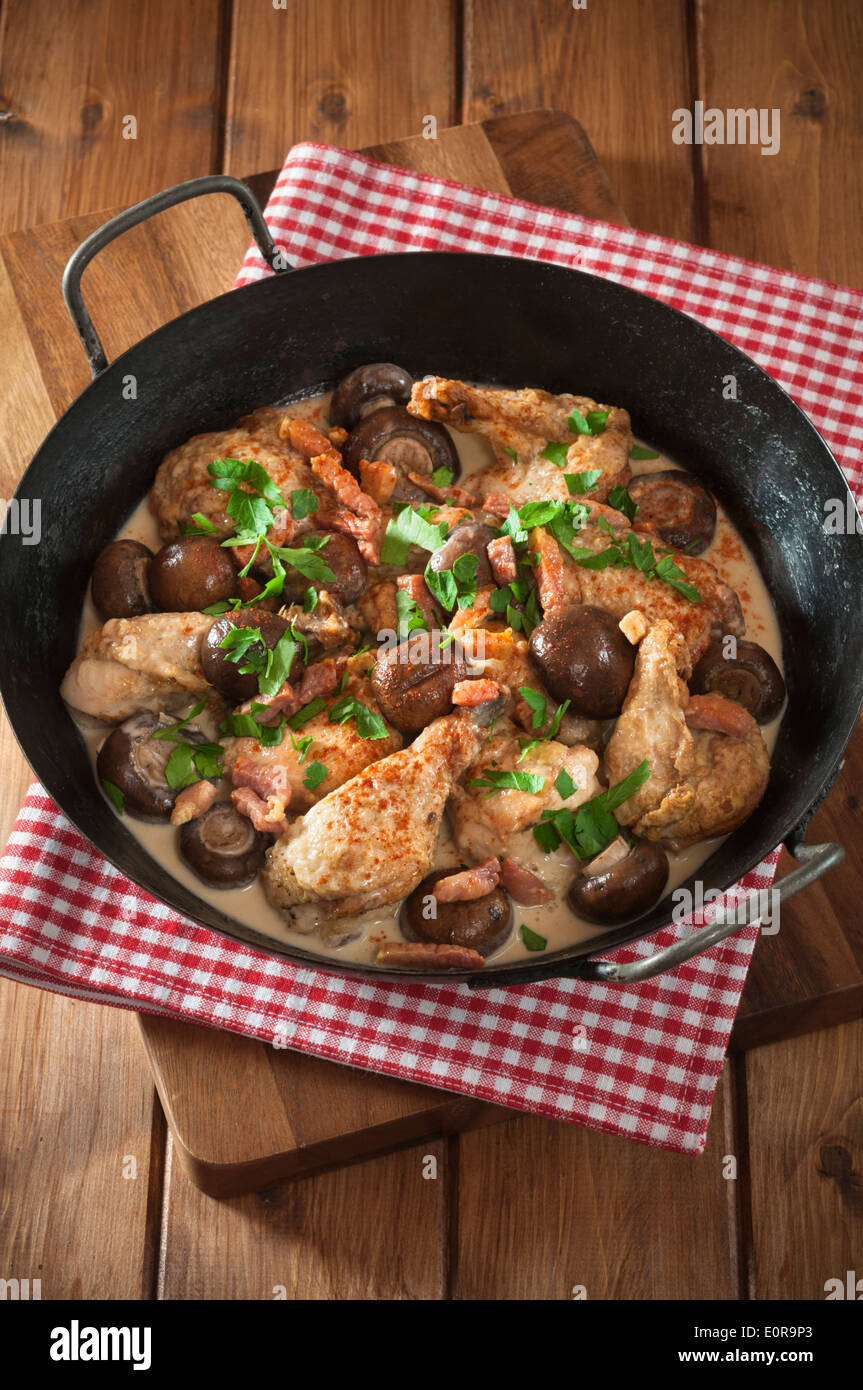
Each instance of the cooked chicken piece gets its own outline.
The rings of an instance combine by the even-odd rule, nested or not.
[[[535,672],[529,661],[527,639],[508,628],[502,631],[494,631],[483,628],[465,628],[458,632],[458,639],[470,663],[472,674],[494,681],[500,687],[506,687],[514,702],[520,701],[519,688],[525,686],[543,692]],[[553,712],[555,705],[552,700],[550,706]]]
[[[767,786],[770,772],[769,755],[759,728],[754,723],[745,738],[737,738],[715,731],[695,730],[693,734],[695,765],[687,784],[693,792],[691,803],[681,816],[669,824],[654,823],[651,816],[644,817],[644,831],[647,838],[660,840],[672,850],[676,851],[710,838],[727,834],[747,819],[762,799]]]
[[[598,763],[597,754],[584,746],[568,747],[553,740],[542,742],[524,757],[516,728],[508,721],[503,721],[485,742],[479,757],[471,766],[462,786],[454,787],[451,813],[455,839],[460,851],[472,861],[478,863],[489,857],[507,854],[517,833],[538,823],[544,810],[575,809],[602,790],[596,778]],[[542,776],[545,782],[538,792],[532,793],[513,788],[496,790],[489,796],[490,787],[471,784],[489,773],[512,770]],[[577,789],[565,801],[558,792],[555,781],[562,769],[568,774]]]
[[[695,793],[686,780],[694,766],[693,736],[684,720],[689,691],[677,675],[682,640],[667,619],[654,623],[639,645],[633,676],[620,714],[605,753],[605,768],[609,785],[616,785],[646,758],[650,767],[650,777],[615,813],[620,824],[634,826],[636,833],[643,833],[646,824],[663,825],[680,817],[692,804]]]
[[[150,506],[157,520],[163,538],[170,539],[177,535],[182,524],[190,524],[194,513],[201,513],[217,527],[219,535],[226,536],[233,530],[233,523],[226,513],[229,494],[212,486],[208,468],[214,459],[254,460],[264,468],[288,506],[294,489],[309,489],[321,499],[329,498],[327,490],[316,478],[302,456],[284,439],[277,448],[271,443],[272,429],[264,428],[263,436],[246,428],[236,427],[228,430],[197,435],[167,454],[160,465],[150,495]],[[311,529],[313,517],[298,525],[297,530]]]
[[[537,528],[530,535],[530,547],[538,553],[537,581],[544,611],[578,602],[604,608],[619,619],[637,607],[651,623],[667,618],[685,641],[679,650],[680,672],[686,678],[714,637],[728,632],[742,637],[745,627],[737,594],[722,580],[712,563],[673,552],[671,557],[698,591],[701,600],[693,602],[659,577],[650,578],[633,566],[592,569],[578,564],[545,529]],[[588,524],[575,534],[574,544],[597,553],[607,548],[612,539],[604,529]],[[642,542],[656,539],[636,532]],[[629,529],[620,533],[624,540]]]
[[[389,725],[387,738],[374,740],[360,737],[354,718],[342,723],[329,721],[329,710],[344,695],[352,695],[375,713],[379,711],[365,670],[370,664],[370,653],[336,663],[339,675],[348,674],[343,691],[320,697],[326,701],[321,711],[295,732],[285,728],[280,744],[265,746],[250,737],[224,739],[224,766],[234,785],[248,785],[260,795],[280,794],[287,784],[290,790],[289,806],[291,814],[298,814],[354,777],[371,763],[399,749],[403,741],[400,734]],[[316,761],[327,767],[328,776],[317,788],[311,789],[304,784],[310,764]]]
[[[290,623],[293,629],[311,641],[317,642],[326,652],[341,646],[353,645],[359,642],[359,631],[352,626],[340,603],[325,590],[320,590],[315,608],[307,613],[300,604],[286,605],[279,610],[280,616]]]
[[[200,667],[200,639],[213,623],[212,616],[196,612],[150,614],[130,619],[111,619],[86,639],[61,684],[61,696],[72,708],[107,722],[118,723],[143,710],[173,712],[188,705],[191,697],[212,693]]]
[[[492,445],[497,463],[470,478],[469,485],[479,498],[495,493],[510,497],[516,505],[546,498],[568,500],[570,496],[563,474],[598,469],[602,472],[591,495],[602,501],[611,487],[626,482],[630,475],[629,456],[633,441],[628,413],[623,409],[600,405],[588,398],[566,394],[558,396],[532,388],[515,391],[480,388],[441,378],[427,378],[414,384],[409,410],[414,416],[445,423],[456,429],[483,434]],[[602,434],[579,434],[570,429],[569,418],[574,408],[584,416],[593,411],[609,411]],[[568,445],[564,469],[541,455],[549,442]]]
[[[398,616],[396,604],[397,586],[395,580],[383,579],[369,583],[356,603],[355,608],[364,631],[375,634],[396,632],[398,627]]]
[[[476,756],[480,738],[468,720],[451,715],[431,723],[410,747],[377,761],[318,803],[269,850],[262,878],[271,903],[285,909],[302,902],[325,901],[332,916],[349,915],[399,900],[414,890],[431,867],[445,805],[456,779]]]

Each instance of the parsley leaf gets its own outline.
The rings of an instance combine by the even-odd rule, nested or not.
[[[308,614],[314,611],[318,603],[318,591],[311,585],[305,590],[302,606],[302,610],[304,614]]]
[[[555,787],[562,799],[566,799],[573,795],[576,789],[576,785],[565,768],[561,768],[555,780]]]
[[[524,945],[530,951],[541,951],[546,949],[547,945],[547,939],[531,930],[526,924],[522,923],[519,928],[519,934]]]
[[[106,794],[114,805],[117,811],[121,816],[124,812],[124,800],[122,791],[113,783],[106,779],[101,779],[101,784]]]
[[[575,814],[565,807],[557,811],[542,811],[543,825],[536,826],[533,831],[534,836],[547,854],[557,848],[563,839],[578,859],[588,859],[601,852],[618,834],[620,828],[612,813],[648,780],[650,773],[649,763],[645,759],[619,783],[596,796],[578,808]]]
[[[532,712],[532,729],[538,729],[546,721],[547,701],[539,692],[530,687],[519,687],[519,693],[528,705]]]
[[[428,624],[419,606],[409,593],[401,589],[397,589],[396,594],[397,628],[397,634],[400,641],[411,632],[418,629],[428,631]]]
[[[556,466],[561,469],[565,467],[569,445],[552,442],[548,442],[539,456],[551,462]]]
[[[442,545],[448,533],[447,523],[432,524],[411,506],[406,505],[388,522],[381,552],[381,563],[402,566],[406,564],[411,544],[432,552]]]
[[[287,719],[287,725],[294,730],[299,730],[314,718],[326,708],[326,702],[323,697],[317,696]]]
[[[634,521],[638,506],[625,487],[617,486],[609,490],[607,501],[609,505],[624,514],[630,522]]]
[[[351,718],[355,719],[357,731],[360,737],[367,740],[376,740],[388,737],[386,726],[382,718],[351,695],[344,695],[330,708],[329,721],[343,724]]]
[[[510,456],[517,465],[518,462],[518,456],[516,450],[513,448],[508,446],[504,446],[504,452]]]
[[[293,490],[291,494],[291,507],[293,519],[301,520],[318,511],[319,503],[317,496],[310,489],[303,488]]]
[[[246,482],[273,505],[282,508],[284,504],[282,497],[266,470],[252,459],[245,462],[235,459],[214,459],[208,467],[212,486],[233,493],[237,490],[240,482]]]
[[[593,489],[596,483],[602,475],[602,469],[594,469],[576,473],[569,473],[564,475],[566,485],[571,495],[579,495]]]
[[[545,779],[542,775],[505,770],[486,770],[481,778],[474,779],[467,785],[472,786],[491,788],[486,794],[485,799],[499,791],[510,789],[536,794],[541,791],[545,783]]]
[[[317,761],[313,761],[309,766],[303,780],[303,784],[308,790],[313,791],[330,775],[325,765]]]
[[[433,471],[431,477],[432,483],[437,487],[445,488],[450,486],[453,482],[454,476],[453,472],[445,466],[441,466]]]
[[[630,453],[630,459],[635,460],[654,460],[658,458],[659,454],[644,446],[638,445],[634,445]]]

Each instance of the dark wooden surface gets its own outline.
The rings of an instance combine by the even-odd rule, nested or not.
[[[728,1063],[714,1107],[706,1156],[682,1160],[584,1131],[524,1117],[248,1197],[215,1203],[181,1173],[131,1016],[1,982],[0,1029],[6,1062],[0,1080],[3,1268],[43,1280],[43,1297],[270,1297],[277,1282],[293,1297],[568,1298],[580,1282],[592,1297],[823,1297],[825,1279],[860,1265],[863,1024],[856,1022],[759,1048]],[[577,13],[556,0],[473,0],[436,6],[433,25],[423,3],[297,3],[281,13],[256,0],[120,6],[107,0],[6,0],[0,11],[0,225],[9,230],[125,204],[174,180],[222,167],[239,174],[278,165],[294,139],[313,138],[362,147],[418,133],[428,113],[445,125],[543,105],[568,110],[585,125],[632,223],[830,278],[863,282],[859,227],[863,210],[863,92],[858,76],[862,12],[854,0],[813,5],[618,0]],[[70,245],[93,224],[83,216],[67,242],[21,233],[4,244],[0,290],[4,339],[0,481],[4,496],[62,406],[88,379],[71,329],[39,326]],[[755,957],[767,1002],[819,988],[828,996],[859,972],[859,776],[851,760],[812,832],[854,848],[843,868],[785,912],[779,938],[762,938]],[[157,247],[128,246],[139,269],[135,303],[142,323],[165,292],[183,302],[188,273],[231,278],[246,237],[218,243],[192,212],[165,215]],[[699,98],[723,104],[782,107],[783,147],[774,160],[747,149],[677,147],[670,139],[670,112]],[[4,826],[8,829],[27,779],[8,737],[2,746]],[[88,271],[96,293],[131,293],[121,262]],[[802,974],[798,956],[814,923],[820,952]],[[99,322],[112,353],[124,345],[121,324]],[[137,115],[138,140],[121,140],[125,114]],[[739,1159],[738,1181],[722,1178],[723,1155]]]

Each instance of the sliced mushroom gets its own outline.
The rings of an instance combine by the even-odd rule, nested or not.
[[[289,629],[289,623],[280,616],[257,609],[240,609],[216,619],[201,641],[201,665],[205,679],[235,703],[253,699],[258,692],[258,675],[253,671],[240,671],[255,655],[263,657],[263,647],[271,651]],[[222,645],[232,630],[238,628],[254,628],[261,633],[261,641],[253,644],[239,661],[232,660],[235,650]],[[303,654],[300,646],[291,667],[291,676],[300,676],[303,664]]]
[[[425,878],[403,903],[401,913],[401,924],[404,934],[409,940],[467,947],[478,951],[485,956],[503,944],[510,932],[512,924],[512,906],[504,890],[496,886],[483,896],[471,899],[441,902],[434,895],[434,887],[441,880],[452,877],[454,870],[445,869],[434,872]]]
[[[238,888],[251,883],[263,867],[270,837],[256,830],[249,819],[243,816],[228,802],[218,802],[201,816],[189,821],[181,827],[178,839],[180,854],[197,875],[210,886],[222,888]]]
[[[711,645],[696,666],[690,682],[690,689],[693,694],[717,694],[741,704],[761,725],[769,722],[777,715],[784,702],[786,690],[784,680],[774,660],[766,650],[756,643],[737,640],[734,655],[725,657],[723,641]]]
[[[619,836],[607,849],[587,863],[583,872],[573,881],[568,893],[568,904],[578,916],[603,926],[622,925],[643,915],[662,897],[668,878],[668,861],[664,850],[653,841],[639,839],[631,849]]]
[[[150,561],[148,575],[151,597],[156,608],[164,612],[186,612],[199,611],[215,603],[235,597],[237,590],[237,574],[227,550],[209,537],[193,537],[167,543]]]
[[[360,460],[383,460],[396,466],[404,478],[411,472],[429,476],[442,466],[452,472],[454,482],[460,476],[460,462],[455,446],[445,428],[440,424],[414,418],[400,405],[374,411],[353,429],[344,447],[342,464],[358,479]]]
[[[355,369],[342,379],[333,394],[329,410],[329,417],[334,426],[352,430],[361,420],[377,410],[394,405],[404,405],[410,397],[413,381],[405,370],[393,363],[381,362],[364,365]]]
[[[166,765],[177,743],[173,740],[152,737],[158,730],[172,727],[168,721],[160,720],[153,712],[145,711],[132,716],[112,732],[106,739],[97,755],[97,770],[100,780],[118,788],[123,797],[123,810],[134,817],[150,821],[169,820],[177,792],[169,786],[165,774]],[[178,731],[177,737],[192,743],[203,741],[203,735],[195,729],[187,728]]]
[[[468,676],[468,668],[463,648],[455,641],[440,645],[426,632],[417,631],[396,647],[378,652],[371,680],[372,687],[384,718],[402,732],[417,733],[435,719],[450,713],[454,686]]]
[[[619,714],[634,670],[635,650],[620,630],[617,620],[604,609],[590,606],[574,605],[551,613],[534,629],[529,642],[530,654],[548,691],[559,701],[570,700],[570,710],[591,720],[611,719]]]
[[[701,554],[711,543],[715,530],[717,517],[716,504],[711,494],[695,476],[682,470],[663,470],[658,472],[638,474],[627,485],[627,491],[639,507],[635,527],[647,524],[671,547],[693,556]]]
[[[136,617],[153,611],[147,576],[148,566],[154,552],[142,543],[128,538],[110,544],[100,554],[94,566],[91,579],[91,592],[94,605],[103,619]]]
[[[477,557],[476,584],[478,589],[495,585],[495,580],[488,557],[487,544],[498,536],[495,530],[482,522],[470,521],[457,526],[452,530],[445,543],[431,554],[427,567],[434,572],[451,571],[455,562],[465,554],[471,554]]]

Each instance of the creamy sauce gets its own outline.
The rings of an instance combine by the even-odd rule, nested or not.
[[[149,824],[127,817],[126,824],[150,855],[197,896],[265,936],[348,961],[372,963],[382,942],[404,940],[397,921],[398,903],[352,918],[326,921],[325,904],[294,909],[290,916],[272,907],[258,881],[244,889],[218,890],[203,884],[177,854],[177,830],[168,824]],[[574,876],[574,857],[564,844],[550,856],[543,853],[529,829],[514,837],[509,850],[515,859],[540,876],[560,901],[534,908],[514,905],[514,928],[508,941],[487,960],[499,963],[529,958],[538,960],[541,954],[528,952],[517,930],[521,922],[546,940],[549,953],[599,936],[602,929],[575,916],[566,905],[565,894]],[[740,597],[748,638],[764,646],[782,670],[781,641],[777,619],[765,584],[752,555],[717,501],[717,526],[713,542],[700,558],[710,560]],[[722,837],[700,843],[676,854],[668,852],[669,876],[666,894],[694,874],[722,842]],[[493,463],[491,445],[480,436],[450,431],[461,461],[463,478]],[[117,533],[117,539],[133,538],[157,551],[162,543],[146,498]],[[291,403],[291,413],[320,425],[325,416],[329,395]],[[461,860],[445,820],[433,867],[458,867]],[[78,721],[93,761],[110,729],[82,718]],[[633,475],[682,466],[663,454],[655,460],[633,461]],[[80,641],[102,625],[88,593],[82,616]],[[772,755],[780,721],[779,717],[760,729],[768,750]]]

